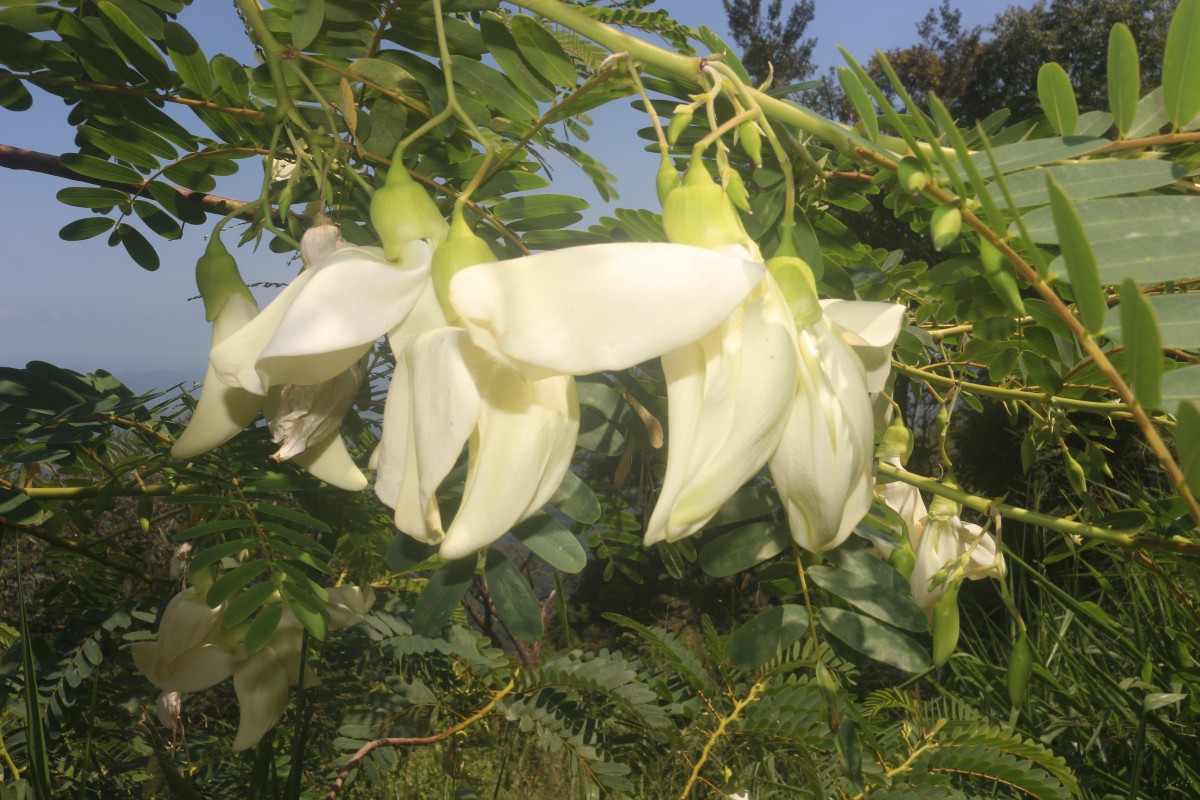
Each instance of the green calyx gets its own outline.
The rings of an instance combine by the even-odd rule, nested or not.
[[[947,519],[954,516],[958,516],[961,512],[961,505],[948,498],[940,496],[935,496],[930,504],[928,508],[928,517],[931,519]],[[952,485],[951,488],[958,488]]]
[[[383,186],[376,190],[370,205],[371,221],[380,239],[386,258],[391,261],[401,261],[406,247],[413,241],[424,239],[436,244],[445,240],[449,228],[441,212],[423,187],[414,181],[403,164],[401,150],[397,148]]]
[[[682,180],[669,155],[663,154],[656,177],[656,190],[660,204],[665,205],[668,196],[681,185]]]
[[[813,273],[807,263],[796,256],[784,255],[776,255],[766,261],[765,266],[785,297],[797,326],[807,325],[818,321],[824,313],[820,305]]]
[[[230,297],[240,293],[253,300],[252,296],[239,273],[235,260],[222,243],[219,231],[215,231],[210,238],[204,254],[198,260],[196,266],[196,283],[205,306],[206,320],[210,322],[216,319]]]
[[[913,435],[905,425],[902,419],[895,417],[882,435],[878,451],[881,458],[898,458],[902,464],[906,462],[913,448]]]
[[[433,285],[437,298],[448,321],[452,323],[457,322],[458,316],[449,301],[449,285],[452,278],[457,272],[472,265],[493,262],[497,260],[495,255],[486,241],[473,233],[463,216],[460,206],[456,206],[449,229],[449,234],[445,241],[437,247],[432,258],[431,271]]]
[[[663,204],[663,224],[669,241],[680,244],[687,244],[710,249],[728,245],[742,245],[748,247],[752,244],[728,195],[722,186],[714,181],[701,160],[695,159],[691,163],[681,184],[669,193]]]

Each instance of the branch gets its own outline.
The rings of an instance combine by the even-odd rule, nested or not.
[[[358,766],[364,758],[374,750],[384,746],[393,747],[411,745],[423,745],[432,744],[449,738],[489,715],[496,704],[513,690],[515,686],[516,674],[506,686],[497,692],[485,706],[468,718],[446,730],[428,737],[397,737],[377,739],[366,743],[351,757],[339,774],[327,796],[327,800],[336,800],[348,777]]]
[[[116,189],[133,194],[141,194],[144,189],[144,185],[116,182],[94,178],[76,173],[66,166],[58,156],[0,144],[0,167],[16,170],[24,170],[93,185]],[[187,202],[208,214],[224,216],[247,204],[243,201],[172,186],[171,188]],[[251,220],[255,215],[252,207],[237,215],[241,218]]]

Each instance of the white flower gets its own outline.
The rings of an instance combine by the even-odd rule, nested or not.
[[[382,499],[396,507],[398,527],[425,541],[441,541],[435,491],[469,435],[472,445],[467,484],[459,514],[441,546],[442,557],[465,554],[496,539],[515,523],[538,510],[552,495],[570,463],[579,417],[571,375],[626,368],[663,354],[672,399],[670,424],[682,432],[671,441],[688,442],[699,428],[698,446],[669,459],[662,508],[647,537],[676,538],[693,532],[713,515],[724,500],[711,501],[707,484],[737,481],[730,493],[763,464],[765,452],[747,475],[730,479],[757,458],[744,448],[771,449],[775,433],[769,420],[762,431],[744,422],[780,401],[762,393],[756,374],[777,381],[775,358],[792,347],[785,308],[774,289],[755,290],[764,275],[761,264],[747,259],[741,249],[718,252],[683,245],[626,243],[579,247],[465,268],[450,282],[450,300],[471,338],[458,331],[414,338],[394,380],[384,421],[384,453],[397,453],[398,436],[406,436],[408,474],[420,474],[419,487],[392,477],[376,485]],[[430,399],[393,404],[393,392],[411,394],[414,386]],[[746,359],[747,369],[733,368],[743,379],[731,378],[720,365]],[[711,380],[699,373],[711,362]],[[469,508],[475,523],[462,521]],[[739,312],[745,300],[749,313]]]
[[[933,576],[944,569],[962,568],[966,578],[977,580],[987,577],[1002,577],[1005,569],[1003,555],[998,553],[995,540],[978,525],[962,521],[958,515],[957,505],[937,497],[921,529],[910,529],[910,536],[915,552],[915,565],[910,580],[913,599],[927,614],[931,614],[936,601],[948,590],[949,582],[944,582],[935,587],[930,584]]]
[[[919,491],[916,487],[898,480],[875,485],[875,495],[898,515],[904,525],[904,530],[896,532],[908,537],[910,542],[914,544],[920,540],[921,531],[928,514],[926,505]],[[897,455],[881,456],[880,461],[902,469],[901,458]],[[881,557],[886,559],[892,551],[892,547],[877,544]]]
[[[157,640],[133,643],[131,650],[135,665],[152,682],[166,693],[193,692],[208,688],[232,676],[239,704],[240,722],[232,750],[237,751],[254,746],[281,718],[287,706],[289,686],[300,685],[303,627],[290,609],[285,607],[277,628],[264,647],[252,654],[247,652],[243,643],[233,644],[234,633],[223,628],[220,620],[226,606],[210,609],[194,588],[189,587],[174,597],[164,612]],[[373,590],[354,587],[328,589],[329,630],[337,630],[360,622],[373,601]],[[319,680],[309,665],[304,665],[304,686],[315,686]]]

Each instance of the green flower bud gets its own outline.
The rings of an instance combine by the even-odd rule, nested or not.
[[[660,204],[665,205],[667,196],[682,184],[682,180],[671,159],[664,154],[661,160],[659,169],[656,178],[656,188]]]
[[[907,580],[911,578],[916,564],[916,557],[909,536],[903,535],[900,545],[894,548],[888,558],[888,563],[902,576]]]
[[[767,270],[778,285],[786,298],[793,316],[798,326],[810,324],[821,318],[824,313],[820,305],[814,277],[807,263],[795,256],[777,256],[768,259],[765,263]]]
[[[762,136],[756,123],[750,119],[739,125],[737,129],[739,142],[743,150],[756,166],[762,166]]]
[[[667,134],[667,140],[670,146],[674,147],[682,134],[690,124],[693,118],[693,111],[689,106],[681,105],[676,107],[675,111],[668,125]]]
[[[933,637],[933,663],[937,666],[942,666],[948,661],[957,647],[960,631],[960,617],[958,601],[958,584],[950,587],[934,606],[931,624]]]
[[[403,164],[401,150],[397,147],[384,186],[376,190],[370,205],[371,221],[380,239],[386,258],[392,261],[399,261],[407,245],[413,241],[423,239],[438,243],[446,238],[449,227],[436,205],[425,190],[411,178]]]
[[[732,244],[747,245],[751,242],[729,197],[721,186],[714,182],[703,162],[696,158],[690,165],[681,185],[670,193],[663,205],[663,223],[669,242],[687,244],[710,249]]]
[[[434,252],[431,265],[431,273],[434,290],[448,321],[454,323],[458,318],[457,313],[450,304],[448,295],[450,279],[461,269],[477,264],[495,262],[497,258],[486,241],[472,232],[471,228],[465,221],[460,206],[455,206],[448,237]]]
[[[252,296],[240,275],[235,260],[229,253],[221,241],[219,232],[214,232],[210,237],[205,252],[196,263],[196,283],[205,306],[206,320],[210,322],[216,319],[229,297],[239,293],[253,300]]]
[[[944,204],[934,210],[931,222],[931,235],[934,246],[939,251],[949,246],[957,239],[961,229],[962,219],[960,210],[956,205]]]
[[[907,156],[899,161],[897,172],[900,185],[909,192],[915,194],[923,190],[929,181],[929,175],[924,170],[919,160],[912,156]]]
[[[980,239],[980,253],[984,276],[992,290],[1004,301],[1009,310],[1022,317],[1026,312],[1017,282],[1012,271],[1007,265],[1001,251],[986,239]]]
[[[1072,488],[1078,495],[1082,496],[1087,494],[1087,481],[1084,469],[1065,447],[1063,451],[1064,463],[1066,470],[1068,480]]]
[[[732,169],[727,170],[726,192],[734,206],[746,213],[752,213],[750,205],[748,193],[740,173]]]

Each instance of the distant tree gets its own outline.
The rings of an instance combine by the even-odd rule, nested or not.
[[[1059,62],[1071,77],[1081,109],[1107,108],[1106,67],[1107,41],[1111,27],[1119,21],[1129,26],[1138,45],[1144,90],[1155,88],[1161,80],[1161,64],[1167,29],[1177,0],[1040,0],[1028,8],[1013,6],[998,14],[990,26],[963,27],[960,11],[953,8],[949,0],[943,0],[917,24],[918,43],[884,53],[908,93],[920,107],[925,107],[929,94],[936,94],[956,117],[970,124],[1002,108],[1010,109],[1012,121],[1028,119],[1041,113],[1036,92],[1036,76],[1043,63]],[[821,114],[847,122],[858,116],[843,94],[832,69],[803,101]],[[876,56],[865,67],[898,108],[903,106],[894,93]]]
[[[812,38],[801,41],[801,37],[813,19],[815,10],[814,0],[802,0],[791,7],[786,17],[782,12],[782,0],[769,0],[765,16],[762,12],[762,0],[723,0],[733,40],[743,49],[742,61],[750,76],[757,82],[763,82],[774,67],[774,86],[785,85],[805,78],[813,72],[812,53],[817,40]]]
[[[1055,0],[1048,4],[1041,0],[1028,9],[1013,7],[998,15],[989,30],[994,36],[982,44],[970,66],[970,78],[959,95],[942,98],[959,117],[972,122],[1003,106],[1012,110],[1013,119],[1025,119],[1040,113],[1035,91],[1037,71],[1042,64],[1052,61],[1060,63],[1071,77],[1081,109],[1107,108],[1106,69],[1107,38],[1113,25],[1120,22],[1129,26],[1138,45],[1144,91],[1156,87],[1160,82],[1163,49],[1172,12],[1177,0]]]

